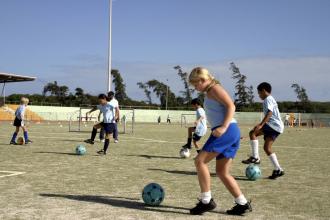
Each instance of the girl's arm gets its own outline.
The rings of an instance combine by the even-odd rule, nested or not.
[[[22,121],[24,121],[25,115],[25,110],[21,112],[20,116]]]
[[[259,124],[255,126],[254,130],[261,130],[264,125],[269,121],[272,115],[272,112],[270,111],[269,110],[263,119]]]
[[[88,113],[87,111],[87,114],[91,114],[93,112],[98,110],[98,107],[97,106],[93,107]]]
[[[195,121],[195,123],[196,125],[204,119],[206,118],[203,116],[200,117],[200,118]]]
[[[98,107],[96,106],[94,107],[92,108],[94,109],[89,110],[91,111],[86,112],[86,122],[88,119],[88,115],[97,110],[98,110]]]
[[[116,112],[116,121],[119,121],[120,117],[120,111],[119,106],[115,108]]]
[[[231,98],[224,88],[223,87],[219,85],[215,85],[209,92],[207,95],[211,98],[219,102],[225,106],[227,110],[226,113],[223,124],[222,126],[215,130],[214,135],[216,136],[220,136],[224,133],[225,133],[231,122],[234,116],[236,108]]]
[[[272,116],[272,111],[268,111],[267,113],[260,124],[258,125],[263,126],[270,120],[270,119]]]

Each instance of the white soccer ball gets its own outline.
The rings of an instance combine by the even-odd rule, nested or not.
[[[180,157],[183,158],[189,158],[190,156],[190,150],[186,148],[182,148],[180,151]]]

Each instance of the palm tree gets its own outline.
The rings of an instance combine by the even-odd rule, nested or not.
[[[137,83],[137,84],[141,90],[142,88],[147,98],[148,103],[151,105],[152,103],[151,95],[151,91],[148,89],[148,85],[144,83],[140,82]]]
[[[51,82],[47,83],[44,87],[43,91],[43,95],[46,96],[49,91],[50,95],[54,95],[58,96],[59,92],[59,87],[57,81],[52,82],[54,83]]]

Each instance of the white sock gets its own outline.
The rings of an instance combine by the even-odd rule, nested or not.
[[[243,194],[241,194],[241,195],[236,198],[235,197],[235,202],[240,205],[244,205],[247,204],[248,201],[247,200]]]
[[[250,141],[252,152],[252,156],[257,159],[261,158],[259,156],[259,144],[258,140],[252,140]]]
[[[269,157],[269,158],[275,169],[276,170],[282,170],[282,168],[281,168],[277,159],[277,157],[275,153],[272,153]]]
[[[205,192],[201,193],[201,200],[203,204],[209,204],[212,197],[211,195],[211,191],[207,191],[209,192]]]

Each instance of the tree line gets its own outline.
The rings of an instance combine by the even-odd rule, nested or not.
[[[193,97],[198,97],[203,100],[204,93],[198,93],[189,86],[188,77],[188,73],[181,68],[180,64],[172,68],[177,72],[177,75],[182,82],[184,89],[177,94],[172,91],[169,85],[156,79],[152,79],[144,82],[138,82],[137,85],[144,93],[146,99],[142,101],[137,101],[130,98],[126,92],[126,86],[119,70],[115,69],[111,71],[114,87],[115,96],[122,106],[147,106],[150,108],[156,108],[165,109],[166,107],[170,109],[191,109],[190,104]],[[97,104],[97,96],[87,93],[80,87],[74,89],[74,92],[70,92],[69,86],[61,85],[54,81],[46,84],[43,89],[42,94],[13,94],[7,97],[7,102],[15,102],[19,101],[20,97],[24,95],[30,99],[34,105],[43,104],[43,105],[51,103],[54,105],[69,106],[88,106]],[[254,89],[252,85],[247,85],[247,76],[242,74],[238,66],[234,62],[230,62],[230,67],[232,78],[235,82],[234,102],[238,111],[262,111],[262,103],[254,101]],[[308,97],[306,89],[297,83],[293,83],[291,87],[297,96],[297,102],[292,102],[288,101],[284,102],[279,102],[279,107],[282,112],[309,112],[330,113],[330,102],[311,102]],[[153,102],[152,95],[158,98],[159,102]]]

